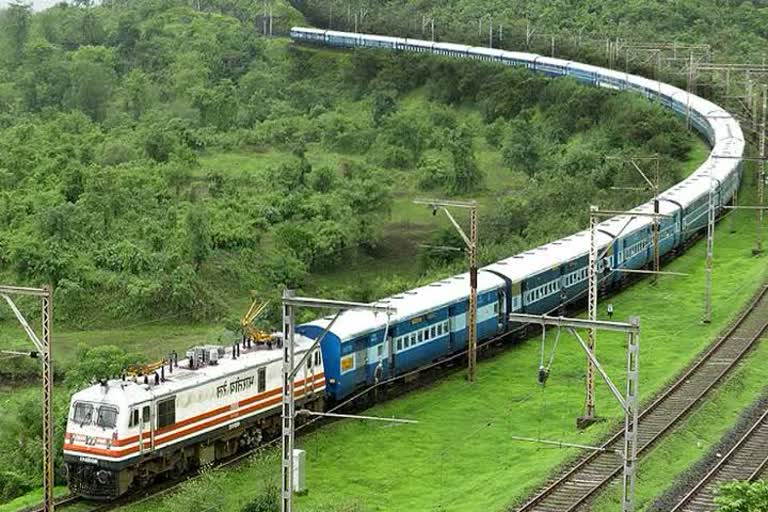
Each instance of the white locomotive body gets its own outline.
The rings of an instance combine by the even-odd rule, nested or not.
[[[187,358],[177,364],[167,363],[149,375],[105,381],[78,392],[71,401],[64,444],[64,454],[71,492],[91,498],[112,499],[124,493],[135,484],[144,484],[162,474],[177,474],[235,454],[240,448],[257,446],[264,435],[271,435],[279,429],[282,380],[282,350],[258,346],[248,347],[199,347],[190,351]],[[296,398],[307,408],[322,408],[325,391],[325,380],[321,352],[316,348],[296,378]],[[312,340],[297,335],[296,353],[299,358],[311,348]]]

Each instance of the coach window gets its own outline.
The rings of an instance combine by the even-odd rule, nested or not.
[[[424,331],[422,330],[421,329],[418,333],[418,342],[422,342],[424,338]]]
[[[402,350],[403,346],[403,340],[402,338],[398,338],[397,341],[397,349],[398,351]]]
[[[159,429],[175,424],[175,397],[173,397],[168,399],[158,402],[157,411],[158,416],[157,425]]]
[[[265,391],[266,387],[266,368],[259,368],[257,371],[257,392],[261,393],[261,392]]]
[[[139,423],[139,409],[133,409],[130,416],[129,423],[129,427],[134,427],[138,425]]]
[[[433,325],[430,329],[430,339],[435,338],[436,334],[436,327],[434,326]]]

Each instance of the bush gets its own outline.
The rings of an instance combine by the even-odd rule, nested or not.
[[[280,492],[276,484],[270,483],[266,487],[261,494],[245,505],[241,510],[243,512],[278,512],[280,509]]]
[[[722,485],[717,491],[715,502],[718,505],[717,512],[768,512],[768,482],[761,480],[754,482],[732,482]]]

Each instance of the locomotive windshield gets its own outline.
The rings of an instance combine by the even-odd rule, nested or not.
[[[82,426],[80,427],[94,423],[94,411],[96,408],[93,403],[77,402],[74,407],[74,411],[72,421]],[[115,428],[118,414],[118,408],[108,405],[103,405],[98,408],[95,419],[95,424],[100,427],[105,428]]]
[[[93,413],[93,405],[87,403],[77,402],[74,409],[73,421],[77,423],[82,426],[83,425],[91,422]]]
[[[102,406],[99,408],[96,425],[105,428],[115,428],[118,412],[116,408],[109,406]]]

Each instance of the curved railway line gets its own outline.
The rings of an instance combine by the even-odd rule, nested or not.
[[[718,486],[729,481],[736,480],[754,481],[761,476],[768,466],[768,411],[766,409],[728,452],[720,458],[717,462],[669,512],[712,512],[717,509],[714,501],[715,491]]]
[[[638,436],[638,456],[646,451],[671,429],[676,426],[718,385],[755,345],[768,328],[768,287],[763,287],[748,307],[731,327],[688,369],[664,392],[642,411],[639,417]],[[597,451],[581,459],[550,482],[530,500],[516,510],[520,512],[571,512],[586,509],[585,505],[600,491],[622,472],[622,463],[614,452],[623,448],[623,431],[619,431],[600,446],[608,451]],[[768,425],[764,425],[767,438],[762,441],[768,449]],[[684,510],[705,510],[701,509],[679,509]]]

